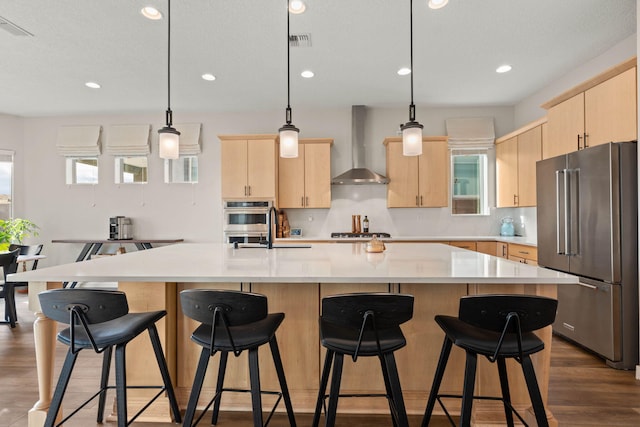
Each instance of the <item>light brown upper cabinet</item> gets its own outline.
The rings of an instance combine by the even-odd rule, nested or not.
[[[387,204],[388,208],[403,207],[448,207],[449,171],[449,155],[446,136],[434,136],[432,137],[423,137],[423,154],[419,156],[402,156],[402,137],[390,137],[383,140],[386,147],[386,174],[390,181],[387,187]]]
[[[330,208],[331,202],[331,173],[330,150],[334,139],[313,138],[315,139],[299,139],[299,156],[295,158],[279,158],[278,183],[278,208]]]
[[[541,106],[548,110],[548,136],[543,145],[543,158],[549,158],[608,142],[637,140],[637,111],[636,58],[634,57],[575,87]]]
[[[517,131],[496,140],[496,182],[497,186],[496,207],[513,207],[536,206],[536,162],[542,158],[542,149],[544,129],[546,125],[543,118],[526,126]]]
[[[256,199],[275,200],[277,191],[277,162],[278,158],[277,135],[218,135],[221,142],[221,165],[222,199]]]

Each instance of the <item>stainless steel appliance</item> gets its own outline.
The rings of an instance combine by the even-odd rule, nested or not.
[[[635,141],[600,145],[561,156],[537,162],[537,205],[538,265],[580,276],[580,284],[558,286],[558,313],[553,328],[554,332],[571,340],[604,357],[610,366],[621,369],[633,369],[638,363],[638,320],[637,158]]]
[[[223,203],[223,231],[225,242],[230,243],[257,243],[266,239],[268,231],[268,216],[270,208],[273,207],[273,201],[233,200],[225,200]]]
[[[118,216],[109,218],[109,240],[128,240],[133,238],[133,228],[131,218],[126,217],[122,216]]]

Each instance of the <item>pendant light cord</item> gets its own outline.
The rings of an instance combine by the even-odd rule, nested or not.
[[[413,93],[414,91],[413,74],[414,76],[413,53],[413,7],[412,5],[414,0],[410,0],[410,62],[411,74],[410,78],[411,84],[411,93],[410,116],[410,121],[415,121],[415,109]]]
[[[166,123],[169,128],[172,124],[172,112],[170,106],[170,86],[171,79],[170,75],[171,71],[171,18],[171,0],[168,0],[168,9],[167,13],[168,25],[168,46],[167,51],[168,51],[167,74],[168,78],[167,81],[168,91],[167,89],[168,99],[168,104],[166,118]]]
[[[290,19],[289,4],[289,0],[287,0],[287,98],[286,121],[287,124],[291,124],[292,120],[292,116],[290,102]]]

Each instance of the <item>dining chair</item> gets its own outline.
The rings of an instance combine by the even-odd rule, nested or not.
[[[0,292],[0,298],[4,298],[5,302],[5,310],[4,321],[0,321],[0,323],[4,323],[9,324],[11,328],[15,327],[17,320],[17,314],[15,302],[15,282],[11,282],[7,281],[7,275],[17,272],[17,259],[19,251],[17,250],[8,252],[0,253],[0,267],[2,267],[3,273],[3,281]]]

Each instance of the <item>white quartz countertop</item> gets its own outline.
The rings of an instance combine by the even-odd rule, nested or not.
[[[387,243],[384,253],[367,253],[363,243],[327,244],[312,244],[310,248],[244,248],[234,249],[231,245],[183,243],[80,262],[67,264],[9,275],[9,281],[69,281],[114,282],[129,281],[152,282],[246,282],[303,283],[481,283],[566,284],[579,282],[575,276],[438,243]],[[287,246],[283,241],[279,246]]]
[[[389,238],[379,238],[379,240],[386,242],[428,242],[457,241],[493,241],[509,243],[514,243],[531,246],[537,246],[537,241],[536,237],[518,236],[513,236],[509,237],[505,236],[393,236]],[[317,242],[366,241],[370,240],[370,237],[362,238],[332,238],[310,237],[301,236],[303,237],[296,237],[277,239],[279,241],[286,242],[305,241],[310,242],[317,241]]]

